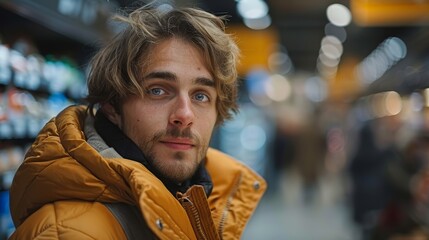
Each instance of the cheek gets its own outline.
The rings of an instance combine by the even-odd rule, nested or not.
[[[149,111],[145,111],[141,106],[137,106],[132,104],[128,104],[130,105],[125,106],[122,116],[122,129],[127,136],[136,142],[137,141],[141,141],[141,139],[145,139],[148,134],[150,134],[153,128],[153,124],[157,122],[152,120],[152,114],[145,114]]]
[[[205,136],[206,137],[211,137],[216,121],[216,114],[206,114],[202,116],[209,116],[209,117],[201,119],[199,119],[200,127],[199,127],[201,135]]]
[[[150,140],[156,129],[153,125],[153,124],[147,121],[149,119],[141,117],[137,117],[135,118],[129,118],[124,121],[124,126],[123,130],[126,135],[135,143],[138,145],[144,144],[146,142]]]

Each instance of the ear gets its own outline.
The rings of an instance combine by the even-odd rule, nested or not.
[[[118,114],[114,107],[109,103],[106,103],[102,105],[101,109],[106,117],[113,123],[116,125],[120,128],[121,128],[121,118],[120,114]]]

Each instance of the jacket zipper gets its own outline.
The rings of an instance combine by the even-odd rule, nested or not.
[[[240,184],[241,183],[242,175],[240,174],[238,178],[235,182],[232,190],[228,197],[225,207],[222,213],[222,216],[219,223],[219,228],[218,233],[220,238],[223,239],[223,234],[225,222],[228,215],[228,212],[230,208],[233,197],[237,191]]]
[[[207,238],[202,228],[201,223],[200,217],[196,208],[192,202],[186,197],[183,199],[189,203],[185,205],[185,208],[190,210],[189,212],[192,214],[195,220],[196,226],[200,236],[198,236],[203,238],[202,239],[206,240]],[[201,238],[197,238],[199,239]]]
[[[187,214],[193,228],[195,234],[198,240],[219,240],[218,232],[213,221],[210,209],[206,197],[203,186],[198,185],[193,185],[185,194],[178,192],[176,196],[185,210]]]

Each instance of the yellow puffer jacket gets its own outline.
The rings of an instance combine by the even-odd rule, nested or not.
[[[185,210],[180,203],[151,172],[138,162],[121,158],[105,158],[87,142],[83,128],[86,115],[86,108],[73,106],[66,109],[46,124],[26,155],[25,160],[16,173],[10,191],[11,211],[16,230],[10,239],[127,239],[120,225],[102,202],[121,202],[138,206],[149,227],[159,239],[198,239]],[[266,183],[262,178],[243,164],[216,150],[208,149],[206,167],[213,180],[213,191],[207,200],[215,227],[222,239],[239,239],[246,224],[266,189]]]

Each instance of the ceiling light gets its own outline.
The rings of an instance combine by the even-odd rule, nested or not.
[[[327,7],[326,13],[329,21],[333,24],[337,26],[343,27],[348,25],[351,21],[351,14],[349,9],[343,5],[341,4],[333,4]]]
[[[404,42],[400,39],[396,37],[390,37],[384,41],[359,64],[357,73],[363,82],[369,84],[381,77],[381,76],[395,64],[406,56],[407,48]]]
[[[405,57],[406,55],[407,49],[405,43],[400,39],[396,37],[390,37],[392,38],[388,38],[384,43],[385,43],[384,48],[385,46],[385,52],[390,54],[389,55],[394,59],[390,59],[396,62],[397,61]]]
[[[264,1],[260,0],[240,0],[237,4],[237,9],[240,15],[245,19],[258,19],[262,18],[268,14],[268,7],[266,3]]]
[[[337,38],[333,36],[326,36],[322,39],[321,44],[321,48],[320,48],[323,54],[332,59],[336,59],[340,58],[343,53],[343,47],[340,40]]]
[[[333,23],[330,23],[326,24],[324,29],[325,33],[325,35],[330,36],[334,36],[343,43],[344,43],[347,38],[347,34],[346,30],[342,27],[337,26],[332,24]]]
[[[340,59],[341,58],[331,58],[322,53],[320,53],[318,58],[320,62],[324,65],[328,67],[337,67],[339,63]]]
[[[255,30],[260,30],[268,28],[271,24],[271,19],[269,15],[266,15],[260,18],[244,18],[244,24],[248,27]]]

